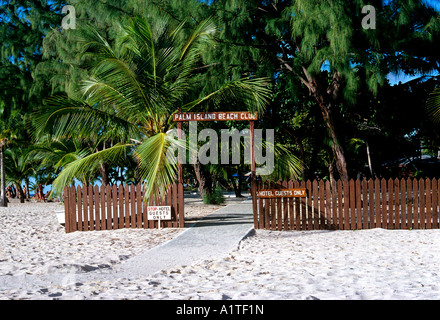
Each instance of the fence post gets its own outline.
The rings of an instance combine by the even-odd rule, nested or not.
[[[407,196],[406,191],[407,193],[406,186],[406,181],[402,178],[400,182],[401,195],[400,200],[400,217],[401,215],[400,228],[402,229],[406,229],[407,227],[406,217],[407,209]]]
[[[99,188],[96,184],[94,187],[94,199],[95,217],[95,226],[96,224],[95,230],[102,230],[101,222],[100,209]]]
[[[410,178],[407,181],[407,228],[411,229],[414,227],[413,223],[414,219],[415,209],[413,211],[413,208],[415,208],[414,203],[414,199],[415,199],[414,195],[413,186],[413,182]]]
[[[258,217],[259,223],[258,228],[260,229],[264,229],[265,227],[265,223],[264,204],[264,199],[260,197],[258,199]],[[258,190],[263,188],[262,181],[259,181],[257,186]]]
[[[294,198],[290,198],[288,199],[289,207],[289,214],[290,226],[290,230],[295,230],[295,224],[294,207],[294,203],[300,199]],[[290,180],[288,183],[288,188],[294,188],[294,181]]]
[[[393,179],[391,178],[389,178],[388,183],[388,204],[387,217],[388,215],[387,229],[393,229],[394,209],[394,196]]]
[[[355,184],[353,179],[350,179],[349,183],[350,205],[349,204],[350,210],[350,230],[355,230],[356,228],[356,203],[355,199],[356,197],[356,193]]]
[[[93,209],[94,202],[93,197],[93,187],[90,183],[88,187],[89,203],[89,230],[95,230],[95,221]]]
[[[425,229],[426,218],[425,213],[425,181],[422,177],[419,181],[419,198],[420,212],[419,217],[420,219],[419,224],[419,228],[424,229]]]
[[[318,225],[316,229],[326,228],[325,227],[325,223],[326,225],[325,218],[326,220],[325,209],[325,190],[324,181],[322,180],[320,180],[319,185],[319,218],[317,221]]]
[[[363,208],[362,227],[363,229],[367,229],[369,228],[368,219],[369,212],[368,207],[368,184],[366,179],[363,179],[362,184],[362,200]]]
[[[114,217],[112,214],[112,208],[111,204],[112,202],[111,191],[111,187],[110,185],[106,185],[105,188],[105,193],[107,205],[107,215],[106,213],[107,221],[107,230],[109,230],[113,229],[113,221]]]
[[[387,229],[387,184],[385,178],[382,178],[381,183],[381,228],[386,229]]]
[[[66,186],[64,189],[64,193],[63,195],[64,201],[65,219],[65,232],[68,233],[70,232],[70,209],[69,204],[70,198],[69,187]]]
[[[288,207],[289,198],[281,198],[282,202],[283,218],[283,230],[290,230],[289,221]],[[287,181],[283,181],[282,183],[282,187],[285,188],[287,188]]]
[[[330,185],[332,196],[332,229],[338,229],[338,225],[337,214],[338,211],[337,206],[337,188],[336,181],[333,179],[331,179],[331,187]]]
[[[313,204],[313,208],[312,213],[309,218],[309,222],[310,230],[314,230],[318,229],[319,226],[318,221],[319,213],[318,209],[319,205],[318,201],[319,193],[318,184],[317,180],[312,181],[312,186]]]
[[[401,213],[399,205],[400,199],[400,195],[399,197],[400,191],[399,181],[396,177],[394,180],[393,186],[394,194],[394,208],[393,206],[394,214],[394,224],[392,220],[391,222],[394,229],[400,229],[400,219]]]
[[[426,202],[426,222],[425,227],[426,229],[430,229],[432,228],[431,217],[431,192],[432,190],[431,185],[431,181],[428,177],[425,181]]]
[[[438,201],[438,182],[436,178],[435,177],[432,181],[432,217],[433,223],[432,227],[433,229],[437,229],[439,227],[438,220],[438,207],[437,209]]]
[[[357,225],[356,229],[361,230],[362,228],[362,211],[361,194],[361,190],[360,181],[361,180],[357,179],[355,184],[356,190],[356,205]]]
[[[331,185],[329,180],[328,179],[325,183],[325,190],[326,210],[326,227],[327,229],[331,229],[332,227],[332,223],[331,204],[331,197],[332,199],[331,192]]]
[[[103,183],[100,188],[100,192],[101,210],[101,229],[104,230],[108,230],[107,225],[107,219],[106,212],[105,193],[105,189],[106,187]]]
[[[77,215],[78,219],[77,230],[82,231],[84,230],[82,214],[82,191],[80,186],[77,186]]]

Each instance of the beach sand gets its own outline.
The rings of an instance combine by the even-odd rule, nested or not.
[[[65,233],[54,213],[61,206],[56,203],[10,203],[8,208],[0,208],[0,299],[155,299],[262,299],[345,299],[405,299],[409,300],[430,299],[440,300],[440,230],[391,230],[377,229],[354,231],[297,231],[281,232],[257,230],[254,234],[242,240],[237,248],[227,256],[169,270],[163,270],[147,277],[120,277],[79,281],[77,275],[108,270],[134,256],[175,237],[184,231],[176,229],[151,230],[137,229]],[[219,206],[203,206],[195,202],[186,206],[192,221],[214,211]],[[54,273],[66,275],[62,285],[38,282],[33,286],[21,281],[25,277],[50,278]]]

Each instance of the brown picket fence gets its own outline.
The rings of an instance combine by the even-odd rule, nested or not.
[[[158,221],[148,220],[147,215],[147,206],[171,206],[172,220],[163,220],[159,223],[161,228],[184,228],[184,221],[183,188],[179,191],[179,186],[175,183],[169,187],[166,195],[162,200],[156,199],[146,204],[143,199],[144,194],[143,185],[108,185],[94,186],[90,185],[83,188],[73,186],[65,187],[64,192],[65,220],[65,229],[66,233],[77,231],[87,231],[112,230],[126,228],[159,228]]]
[[[394,229],[439,229],[440,180],[435,179],[383,179],[332,181],[285,181],[271,182],[267,181],[258,187],[265,189],[279,189],[306,188],[308,196],[301,198],[257,198],[257,209],[254,213],[255,228],[273,230],[318,230],[322,229],[339,230],[355,230],[375,228]]]

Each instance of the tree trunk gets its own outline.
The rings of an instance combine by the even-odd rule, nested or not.
[[[29,178],[25,178],[24,180],[25,182],[25,186],[26,190],[25,199],[29,199],[30,198],[29,193]]]
[[[329,165],[329,179],[332,184],[333,182],[334,180],[335,182],[334,173],[334,169],[333,162],[330,162]]]
[[[335,161],[336,168],[339,174],[340,179],[344,180],[348,180],[349,176],[348,174],[347,163],[345,157],[345,153],[343,148],[340,143],[339,138],[331,113],[331,103],[330,106],[320,105],[324,120],[327,127],[329,131],[332,142],[332,150]]]
[[[18,196],[20,200],[20,203],[24,203],[25,201],[25,195],[22,189],[20,184],[15,184],[15,188],[17,189]]]
[[[300,150],[301,163],[302,167],[302,177],[303,181],[306,181],[306,168],[304,168],[306,161],[305,157],[305,153],[303,144],[302,139],[298,138],[300,137],[295,137],[296,143],[297,143]]]
[[[329,132],[332,142],[332,151],[335,161],[336,168],[339,174],[340,179],[345,180],[349,178],[344,149],[340,143],[339,137],[332,112],[334,105],[337,102],[342,86],[341,76],[338,71],[333,74],[333,78],[330,84],[325,91],[323,89],[315,78],[310,75],[305,68],[302,69],[307,79],[300,78],[303,83],[307,86],[320,107],[323,118]]]
[[[4,153],[3,146],[4,145],[0,146],[0,164],[1,178],[1,182],[0,201],[0,207],[7,207],[6,190],[5,174],[4,161]]]
[[[368,163],[369,168],[372,180],[373,178],[374,180],[374,175],[372,166],[371,157],[370,149],[368,141],[366,143],[366,147]]]
[[[234,191],[234,193],[237,198],[239,197],[243,197],[240,193],[235,182],[235,180],[230,171],[231,170],[227,170],[227,173],[228,181],[231,181],[232,186]]]
[[[102,185],[107,186],[109,183],[108,173],[107,166],[105,164],[101,164],[99,168],[102,181]]]
[[[199,183],[199,191],[202,197],[206,196],[210,196],[212,193],[212,181],[211,176],[208,171],[207,173],[203,165],[197,159],[196,163],[193,165],[196,176]]]

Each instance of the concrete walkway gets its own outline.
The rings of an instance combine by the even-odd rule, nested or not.
[[[239,242],[253,229],[252,200],[245,200],[237,203],[230,204],[218,210],[203,218],[187,229],[177,237],[144,253],[126,261],[126,262],[115,268],[114,272],[132,276],[139,275],[149,275],[158,271],[175,267],[192,264],[198,261],[217,258],[226,255],[238,246]]]
[[[18,289],[26,289],[38,287],[44,288],[50,285],[62,286],[69,279],[79,283],[84,283],[88,281],[107,280],[113,281],[118,278],[134,278],[138,276],[148,276],[160,271],[192,264],[203,260],[220,258],[225,256],[237,247],[242,239],[248,235],[253,229],[252,200],[235,201],[203,218],[171,240],[132,258],[119,265],[109,269],[105,268],[90,272],[74,274],[72,279],[64,273],[54,273],[41,275],[5,276],[0,276],[0,284],[1,288]]]
[[[237,247],[242,239],[248,235],[253,229],[252,200],[245,200],[241,201],[235,201],[203,218],[171,240],[132,258],[110,269],[105,268],[90,272],[71,275],[64,273],[55,273],[39,275],[7,276],[0,276],[0,284],[1,288],[18,289],[29,289],[38,287],[45,288],[50,285],[64,286],[68,280],[77,283],[84,283],[89,281],[106,280],[112,281],[118,278],[124,278],[131,279],[137,276],[148,276],[162,270],[167,270],[181,266],[189,265],[209,259],[216,259],[225,256]]]

